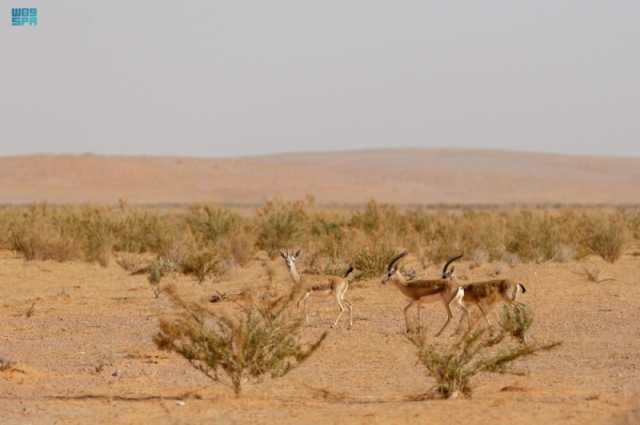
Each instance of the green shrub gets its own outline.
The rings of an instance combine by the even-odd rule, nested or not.
[[[171,223],[168,217],[150,211],[132,210],[127,209],[122,217],[115,225],[114,232],[115,239],[114,250],[135,253],[144,253],[148,252],[159,253],[166,249],[172,239],[177,231],[177,225]]]
[[[293,312],[291,307],[295,296],[293,291],[282,297],[265,299],[246,307],[238,314],[214,313],[195,303],[187,303],[178,296],[171,286],[167,292],[178,311],[175,318],[160,320],[160,332],[154,337],[154,341],[160,349],[176,352],[189,361],[192,366],[214,380],[219,381],[219,370],[227,376],[236,395],[240,394],[244,377],[258,379],[269,373],[273,378],[282,377],[299,365],[318,349],[326,337],[326,333],[309,345],[304,345],[300,342],[303,323]]]
[[[266,251],[273,259],[277,254],[279,249],[299,244],[302,240],[307,222],[307,216],[303,202],[268,201],[263,207],[258,210],[257,219],[258,234],[257,241],[257,247]]]
[[[365,245],[356,250],[353,256],[352,264],[360,273],[358,280],[377,277],[381,277],[391,260],[397,253],[394,248],[383,240],[371,241]]]
[[[9,244],[12,249],[22,254],[26,260],[53,260],[62,262],[81,258],[82,252],[81,241],[75,238],[73,234],[64,232],[60,225],[56,224],[56,218],[49,207],[45,204],[35,204],[23,212],[22,216],[11,223],[9,227]]]
[[[217,274],[221,272],[221,266],[222,260],[216,251],[206,250],[197,250],[190,253],[185,257],[179,266],[184,274],[192,274],[198,281],[200,283],[204,282],[209,276]]]
[[[533,316],[529,308],[523,304],[518,304],[511,306],[505,304],[502,309],[500,321],[500,325],[503,331],[509,334],[522,343],[526,343],[527,334],[533,322]]]
[[[75,235],[75,239],[82,241],[84,257],[85,261],[93,262],[97,262],[104,267],[108,265],[113,248],[114,242],[113,230],[114,226],[106,211],[96,208],[87,207],[81,210],[79,214],[67,216],[68,220],[67,225],[71,227],[69,231]]]
[[[237,230],[241,220],[239,215],[228,210],[209,205],[204,205],[196,204],[190,208],[190,212],[186,215],[185,220],[196,240],[200,246],[214,246],[224,238],[228,237],[233,231]]]
[[[470,397],[472,392],[471,379],[480,372],[496,372],[503,371],[508,364],[520,358],[531,355],[537,352],[549,350],[559,346],[560,342],[540,345],[519,344],[515,346],[505,346],[504,333],[494,337],[488,335],[485,328],[467,333],[451,345],[444,348],[439,348],[434,345],[427,343],[423,333],[410,339],[418,349],[418,360],[427,370],[430,376],[436,380],[436,384],[432,390],[435,395],[446,399],[455,398],[459,395]]]
[[[612,263],[619,259],[623,253],[624,247],[628,239],[628,231],[623,221],[618,217],[595,216],[587,219],[585,224],[589,227],[585,230],[586,236],[583,241],[584,245],[589,252],[600,256],[607,261]]]

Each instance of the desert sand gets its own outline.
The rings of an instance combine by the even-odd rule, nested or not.
[[[482,374],[473,380],[473,399],[406,401],[407,397],[427,391],[434,382],[416,362],[415,349],[404,336],[402,309],[406,301],[397,290],[374,279],[359,284],[348,293],[355,307],[355,327],[331,330],[327,341],[311,359],[282,379],[245,384],[242,396],[237,399],[227,385],[210,381],[175,354],[159,351],[152,342],[159,318],[171,310],[167,300],[154,298],[145,276],[132,276],[113,262],[106,268],[84,263],[27,262],[10,251],[0,252],[0,357],[17,362],[13,368],[0,372],[0,416],[2,425],[33,424],[377,424],[427,423],[432,424],[640,424],[640,247],[631,245],[624,256],[613,265],[595,257],[564,263],[503,265],[489,264],[476,267],[464,262],[458,266],[459,279],[488,278],[500,267],[502,275],[522,280],[529,290],[522,299],[536,312],[531,336],[540,341],[563,341],[562,347],[515,363],[516,374]],[[258,258],[245,268],[232,270],[220,282],[199,284],[184,276],[172,278],[183,296],[205,302],[214,289],[230,292],[267,281]],[[312,317],[307,333],[315,336],[328,329],[337,311],[334,302],[319,300],[311,304]],[[424,319],[431,335],[446,317],[441,305],[426,306]],[[588,281],[580,273],[584,266],[600,268],[602,277],[616,279],[598,283]],[[281,260],[275,260],[276,284],[285,289],[290,283]],[[420,273],[432,276],[437,273],[435,266]]]
[[[430,149],[389,149],[318,153],[306,153],[222,159],[206,159],[167,157],[127,157],[84,155],[53,155],[0,157],[0,203],[21,203],[39,201],[63,203],[80,203],[85,202],[116,203],[120,198],[135,204],[181,203],[199,201],[256,206],[269,198],[300,199],[311,193],[319,204],[361,204],[374,197],[377,201],[401,204],[529,204],[552,203],[575,204],[636,204],[640,202],[640,158],[627,158],[561,155],[483,150]]]

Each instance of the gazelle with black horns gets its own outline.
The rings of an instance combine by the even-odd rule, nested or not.
[[[297,250],[296,254],[284,251],[280,251],[281,256],[285,262],[291,278],[295,284],[301,285],[303,294],[298,301],[298,306],[303,303],[303,310],[306,322],[308,323],[307,303],[310,297],[317,295],[323,295],[328,296],[333,294],[340,311],[333,324],[332,328],[337,326],[345,310],[349,309],[349,330],[353,324],[353,311],[351,302],[346,299],[345,296],[349,288],[349,280],[354,270],[351,265],[343,276],[322,276],[319,283],[313,283],[303,280],[296,267],[296,260],[301,254],[301,250]]]
[[[453,315],[451,311],[451,305],[455,303],[462,309],[466,311],[466,306],[461,302],[465,292],[457,285],[453,279],[453,268],[448,270],[449,265],[462,256],[455,257],[447,261],[442,271],[442,278],[429,280],[423,279],[413,280],[407,281],[403,275],[398,271],[398,262],[409,253],[405,251],[400,254],[391,260],[388,266],[382,282],[383,285],[390,281],[411,301],[404,309],[404,313],[406,332],[409,333],[408,310],[416,304],[418,321],[419,326],[421,326],[421,305],[424,303],[434,302],[440,300],[443,304],[447,313],[447,319],[441,329],[437,332],[436,337],[440,335],[446,328],[450,322]]]

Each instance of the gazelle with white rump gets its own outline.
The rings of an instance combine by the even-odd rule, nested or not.
[[[425,279],[411,280],[408,282],[398,269],[398,264],[400,260],[408,254],[406,250],[391,260],[388,266],[382,282],[383,285],[390,281],[411,301],[404,309],[405,324],[407,333],[410,332],[407,312],[415,303],[417,310],[418,323],[421,327],[421,305],[424,303],[434,302],[438,300],[442,302],[447,313],[447,319],[441,329],[437,332],[436,337],[440,335],[447,327],[453,315],[451,311],[451,305],[455,303],[460,308],[466,311],[466,308],[462,302],[464,292],[460,287],[453,279],[453,268],[448,270],[449,265],[460,258],[460,256],[449,259],[442,270],[442,278],[429,280]]]
[[[328,296],[333,294],[340,311],[331,327],[336,327],[345,310],[349,309],[349,329],[353,326],[353,311],[351,302],[346,299],[345,296],[349,288],[349,280],[355,268],[350,266],[343,277],[337,276],[325,276],[319,277],[320,282],[314,283],[303,280],[296,267],[296,261],[301,254],[301,250],[297,250],[296,254],[280,250],[280,253],[285,262],[291,278],[295,284],[301,285],[303,294],[298,301],[298,306],[303,303],[303,310],[306,322],[308,323],[307,303],[310,297],[317,295],[321,295]]]
[[[481,312],[489,327],[491,325],[486,311],[492,306],[500,302],[506,303],[510,305],[523,305],[516,300],[520,294],[524,294],[527,290],[523,284],[509,279],[496,279],[486,281],[474,282],[459,286],[463,291],[463,295],[462,304],[473,304],[477,306]],[[472,326],[470,319],[468,310],[464,308],[464,315],[460,323],[466,316],[469,321],[469,328]]]

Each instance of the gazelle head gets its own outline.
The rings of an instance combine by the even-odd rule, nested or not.
[[[299,249],[294,253],[287,251],[280,250],[280,254],[281,256],[284,260],[289,270],[296,270],[296,268],[295,264],[297,259],[301,254],[301,250]]]
[[[390,280],[397,278],[404,279],[398,270],[398,261],[408,254],[407,250],[402,252],[402,253],[393,258],[389,264],[381,282],[382,284],[386,284]]]
[[[442,271],[442,279],[452,279],[454,276],[455,266],[451,266],[451,270],[448,270],[448,267],[454,262],[458,260],[464,256],[462,255],[458,255],[460,256],[453,257],[448,260],[445,264]]]

